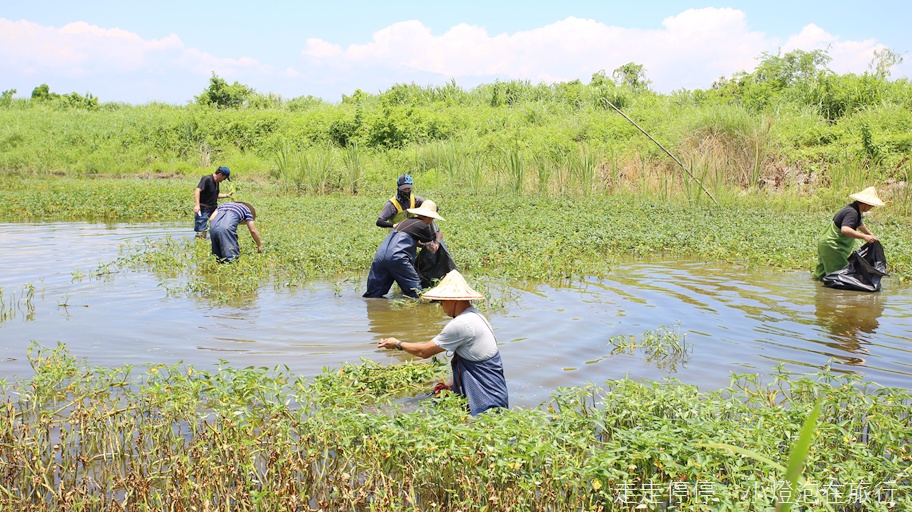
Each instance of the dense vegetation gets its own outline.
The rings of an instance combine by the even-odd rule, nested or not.
[[[650,91],[644,68],[631,62],[610,74],[597,72],[589,83],[497,82],[466,91],[452,83],[438,87],[399,85],[377,95],[358,91],[334,105],[307,96],[287,100],[214,77],[194,102],[186,106],[105,104],[90,96],[54,94],[42,83],[28,100],[14,99],[8,90],[0,98],[0,166],[4,171],[0,217],[10,219],[90,218],[163,220],[184,218],[194,182],[217,165],[230,165],[239,195],[260,204],[270,249],[257,279],[276,274],[288,283],[295,272],[312,277],[335,277],[367,268],[375,241],[369,225],[400,172],[414,173],[419,194],[436,199],[450,220],[444,226],[464,268],[475,272],[536,279],[602,274],[616,257],[682,254],[708,259],[767,263],[786,268],[810,268],[814,261],[814,238],[832,212],[846,203],[848,194],[874,184],[888,203],[868,220],[884,240],[895,276],[910,276],[910,240],[902,228],[912,202],[907,184],[912,165],[912,85],[905,79],[890,81],[889,68],[901,58],[889,50],[877,54],[869,73],[837,75],[827,69],[826,52],[797,50],[783,55],[763,55],[757,70],[717,81],[711,89],[659,94]],[[81,177],[160,177],[141,186],[128,179],[116,184]],[[343,223],[344,230],[312,229],[314,222],[331,218]]]
[[[791,194],[758,194],[715,207],[706,197],[698,206],[630,192],[572,197],[517,196],[490,192],[475,194],[439,189],[428,196],[421,188],[420,192],[437,201],[446,220],[439,223],[458,267],[481,286],[485,280],[570,280],[585,276],[606,277],[616,263],[638,258],[672,257],[809,271],[816,262],[816,238],[834,212],[809,210]],[[257,223],[265,244],[264,254],[258,254],[244,227],[239,230],[243,257],[232,266],[217,265],[209,255],[209,244],[168,238],[125,249],[123,257],[98,269],[94,274],[107,274],[123,269],[150,269],[160,274],[172,293],[193,293],[218,301],[252,291],[261,285],[299,286],[313,280],[331,280],[348,289],[361,290],[375,250],[385,232],[373,225],[386,196],[336,194],[304,197],[283,194],[281,185],[239,182],[233,184],[236,199],[252,202],[259,212]],[[185,221],[190,232],[191,192],[197,179],[103,179],[15,177],[0,175],[0,219],[21,220]],[[905,280],[912,277],[912,239],[905,216],[881,209],[867,222],[884,242],[892,279]],[[185,277],[175,285],[174,276]]]
[[[533,410],[512,409],[471,418],[453,396],[427,400],[418,408],[404,406],[397,398],[425,390],[448,369],[442,364],[406,364],[383,368],[368,362],[327,371],[308,381],[277,370],[221,368],[212,372],[182,365],[149,367],[137,377],[131,368],[91,368],[73,359],[63,347],[29,353],[36,376],[4,391],[15,398],[0,406],[0,508],[23,511],[71,510],[667,510],[767,511],[790,503],[800,510],[906,510],[912,503],[912,453],[909,442],[912,399],[908,391],[860,385],[851,378],[824,372],[803,378],[780,370],[768,383],[753,375],[734,375],[730,388],[703,394],[693,386],[672,382],[660,384],[619,380],[587,388],[558,390],[550,401]],[[805,471],[791,479],[785,468],[792,447],[807,442]],[[805,421],[810,409],[820,410],[816,424]]]
[[[715,195],[766,187],[795,189],[804,194],[843,198],[845,190],[873,184],[885,187],[888,198],[908,203],[904,186],[912,167],[907,157],[912,146],[912,86],[907,79],[890,81],[889,68],[901,58],[889,51],[879,53],[868,73],[839,75],[828,70],[826,52],[797,50],[783,55],[764,55],[756,71],[718,80],[710,89],[658,94],[649,90],[644,68],[631,63],[611,73],[596,72],[589,83],[536,84],[521,81],[497,82],[466,91],[453,83],[442,86],[398,85],[375,95],[358,90],[335,105],[308,96],[287,100],[212,76],[209,86],[190,105],[178,106],[153,103],[139,106],[99,102],[97,98],[51,93],[45,83],[35,89],[30,99],[14,99],[9,90],[0,99],[0,167],[7,172],[34,174],[61,173],[73,176],[161,174],[195,174],[228,164],[240,179],[281,182],[289,191],[323,194],[335,191],[351,193],[386,191],[397,174],[411,171],[424,191],[439,186],[477,191],[491,188],[519,194],[582,195],[631,189],[666,196],[696,197],[700,190],[672,159],[611,107],[619,108],[669,150]]]
[[[97,277],[132,268],[156,271],[172,293],[196,293],[217,302],[265,286],[296,286],[314,279],[334,280],[339,287],[362,280],[382,232],[372,224],[400,172],[415,174],[418,193],[440,203],[445,236],[459,266],[484,292],[490,279],[548,280],[605,275],[619,258],[670,256],[808,270],[815,261],[815,237],[850,193],[875,184],[888,203],[866,221],[884,242],[893,278],[912,278],[912,238],[907,231],[912,140],[912,83],[888,78],[895,54],[883,51],[863,75],[837,75],[827,70],[825,52],[797,52],[764,56],[756,71],[722,79],[707,90],[654,94],[641,66],[630,63],[609,74],[597,72],[589,83],[497,82],[466,91],[452,83],[439,87],[400,85],[378,94],[356,91],[336,105],[305,96],[287,100],[212,76],[208,87],[188,106],[104,104],[90,94],[55,94],[43,83],[25,101],[4,90],[0,104],[0,220],[188,221],[198,176],[228,164],[234,181],[222,185],[256,206],[267,250],[258,256],[242,228],[243,257],[233,265],[215,265],[207,244],[169,238],[124,248],[123,256],[92,271]],[[770,510],[791,495],[800,509],[880,510],[909,508],[912,399],[907,391],[860,385],[849,377],[775,375],[768,385],[751,376],[734,376],[731,388],[708,394],[678,383],[609,382],[598,388],[559,390],[537,410],[512,410],[471,419],[451,396],[407,411],[388,388],[415,395],[447,371],[440,364],[348,365],[310,380],[262,369],[203,371],[181,366],[148,368],[135,377],[131,368],[87,368],[59,347],[30,353],[35,375],[5,387],[0,426],[0,510],[307,510],[542,510]],[[808,454],[802,477],[782,467],[796,446]],[[820,406],[817,423],[805,421]]]

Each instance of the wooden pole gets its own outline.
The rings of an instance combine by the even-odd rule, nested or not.
[[[697,179],[687,167],[676,157],[670,152],[660,143],[634,121],[607,99],[603,99],[603,101],[638,129],[659,147],[664,152],[674,160],[692,179],[698,183],[703,191],[712,199],[714,203],[718,205],[718,202],[710,192],[706,189],[701,180]]]

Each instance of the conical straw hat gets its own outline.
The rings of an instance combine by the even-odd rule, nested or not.
[[[849,197],[854,200],[872,206],[884,206],[885,203],[878,197],[875,187],[871,186],[858,193],[852,194]]]
[[[443,277],[436,287],[429,290],[422,295],[423,298],[431,300],[484,300],[485,298],[482,294],[470,288],[463,276],[456,270],[452,270]]]
[[[424,200],[421,207],[415,208],[411,208],[407,209],[408,212],[415,215],[428,217],[440,220],[445,220],[437,212],[437,208],[436,203],[430,200]]]

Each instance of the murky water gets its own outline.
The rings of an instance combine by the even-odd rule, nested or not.
[[[768,373],[781,362],[795,372],[813,371],[833,359],[833,369],[854,372],[882,385],[910,388],[912,371],[912,288],[886,277],[883,292],[872,294],[831,290],[812,281],[807,272],[777,272],[695,262],[672,261],[618,265],[608,280],[589,280],[569,286],[524,285],[506,286],[507,307],[488,314],[499,339],[513,405],[536,406],[558,387],[582,385],[625,376],[658,380],[669,376],[711,391],[728,385],[731,373]],[[74,355],[101,366],[185,363],[212,370],[222,359],[234,366],[287,367],[306,376],[362,357],[388,364],[406,359],[406,353],[375,350],[378,338],[394,335],[407,341],[427,341],[448,321],[435,303],[401,309],[393,300],[362,300],[363,281],[346,283],[340,291],[327,282],[292,290],[264,286],[255,297],[241,305],[212,307],[205,299],[168,297],[158,278],[143,272],[127,272],[105,280],[73,278],[117,257],[121,242],[159,236],[192,237],[187,225],[50,223],[46,224],[0,224],[0,284],[7,320],[0,322],[0,379],[31,375],[26,353],[31,340],[49,347],[63,341]],[[691,350],[684,358],[650,358],[644,347],[615,354],[610,338],[643,334],[663,327],[683,335]],[[34,296],[27,301],[27,285],[34,286]]]

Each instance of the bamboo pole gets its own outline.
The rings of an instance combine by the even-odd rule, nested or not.
[[[659,147],[664,152],[674,160],[692,179],[698,183],[703,191],[712,199],[714,203],[718,205],[718,201],[714,197],[706,188],[703,184],[702,180],[697,179],[689,169],[676,157],[646,131],[617,107],[607,99],[603,99],[603,101],[638,129]]]

